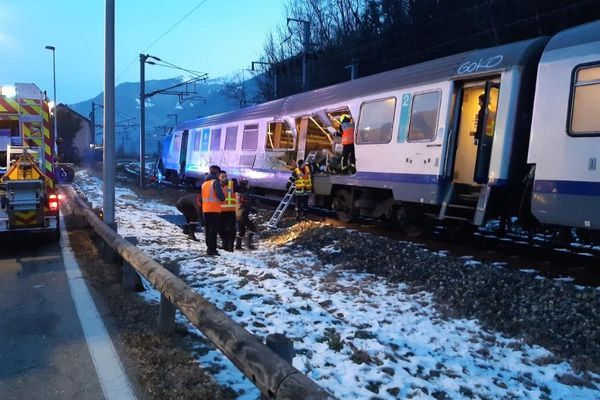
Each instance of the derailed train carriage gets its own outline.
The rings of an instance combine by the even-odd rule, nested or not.
[[[201,181],[211,164],[219,165],[233,176],[245,177],[256,189],[283,191],[290,173],[289,163],[316,151],[328,164],[341,149],[334,127],[341,114],[350,113],[356,122],[355,133],[356,173],[340,176],[327,167],[314,174],[314,188],[318,202],[332,207],[343,221],[362,216],[390,219],[402,225],[410,233],[419,233],[432,219],[477,226],[492,218],[517,216],[526,227],[538,222],[581,229],[582,235],[600,236],[600,174],[597,167],[600,137],[600,21],[565,30],[551,38],[543,37],[487,49],[471,51],[311,91],[231,112],[183,122],[165,139],[163,154],[164,174],[171,180]]]

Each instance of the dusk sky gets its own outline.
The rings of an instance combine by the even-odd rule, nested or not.
[[[208,73],[211,79],[239,72],[258,59],[267,33],[284,19],[284,0],[115,0],[116,8],[116,61],[115,74],[118,82],[139,82],[139,53],[147,53],[180,67]],[[34,82],[52,98],[52,52],[44,48],[47,44],[56,47],[57,102],[70,104],[85,100],[97,95],[103,90],[104,68],[104,26],[105,4],[104,0],[0,0],[0,84],[13,84],[19,82]],[[178,77],[182,72],[173,69],[148,65],[146,71],[146,80]],[[179,21],[193,10],[191,14]]]

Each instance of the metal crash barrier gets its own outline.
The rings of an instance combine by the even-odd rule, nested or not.
[[[62,185],[61,189],[65,195],[75,203],[89,224],[111,249],[148,281],[196,327],[259,389],[266,398],[272,399],[307,400],[331,399],[335,398],[281,357],[211,303],[193,290],[184,282],[148,256],[101,221],[90,207],[84,202],[70,185]]]

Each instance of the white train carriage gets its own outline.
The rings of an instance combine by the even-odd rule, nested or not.
[[[365,78],[361,82],[363,88],[374,87],[377,93],[348,101],[352,113],[359,116],[356,133],[357,174],[350,176],[331,176],[335,199],[334,205],[342,219],[348,219],[357,214],[377,216],[391,211],[395,219],[417,219],[425,213],[440,219],[449,219],[481,225],[486,217],[516,213],[514,204],[506,200],[517,196],[524,173],[536,65],[547,39],[539,38],[494,48],[473,51]],[[481,109],[481,122],[477,117]]]
[[[488,216],[512,213],[518,201],[507,201],[513,194],[516,198],[526,169],[526,151],[537,62],[548,39],[540,38],[493,48],[472,51],[307,92],[241,110],[184,122],[174,130],[187,137],[187,146],[181,156],[185,161],[185,176],[201,180],[211,164],[217,164],[234,176],[245,176],[254,187],[283,191],[291,170],[286,166],[291,160],[302,159],[312,151],[339,150],[339,144],[332,135],[333,119],[348,111],[355,119],[356,174],[350,175],[317,174],[314,178],[316,193],[326,199],[333,199],[333,206],[343,220],[360,214],[377,217],[386,215],[402,222],[426,214],[438,218],[480,224]]]
[[[552,38],[545,49],[539,66],[528,158],[528,162],[535,167],[535,180],[533,184],[532,211],[536,218],[543,223],[600,230],[600,166],[598,162],[600,155],[600,21],[591,23],[563,31]]]

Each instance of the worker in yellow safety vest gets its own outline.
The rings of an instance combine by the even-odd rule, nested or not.
[[[301,220],[306,219],[306,210],[308,203],[308,199],[312,192],[312,172],[310,166],[304,163],[302,159],[292,165],[294,167],[290,181],[295,183],[295,191],[294,196],[296,211],[296,220]]]
[[[202,209],[204,217],[207,251],[207,255],[212,256],[218,255],[217,246],[217,235],[222,229],[221,213],[222,209],[222,204],[225,199],[221,184],[218,178],[221,169],[217,166],[210,166],[209,173],[201,187],[202,201]]]
[[[232,252],[234,251],[234,247],[236,235],[236,219],[237,199],[236,194],[239,190],[236,179],[228,179],[227,171],[220,171],[219,178],[225,198],[221,205],[221,217],[222,229],[220,234],[223,244],[223,249]]]

